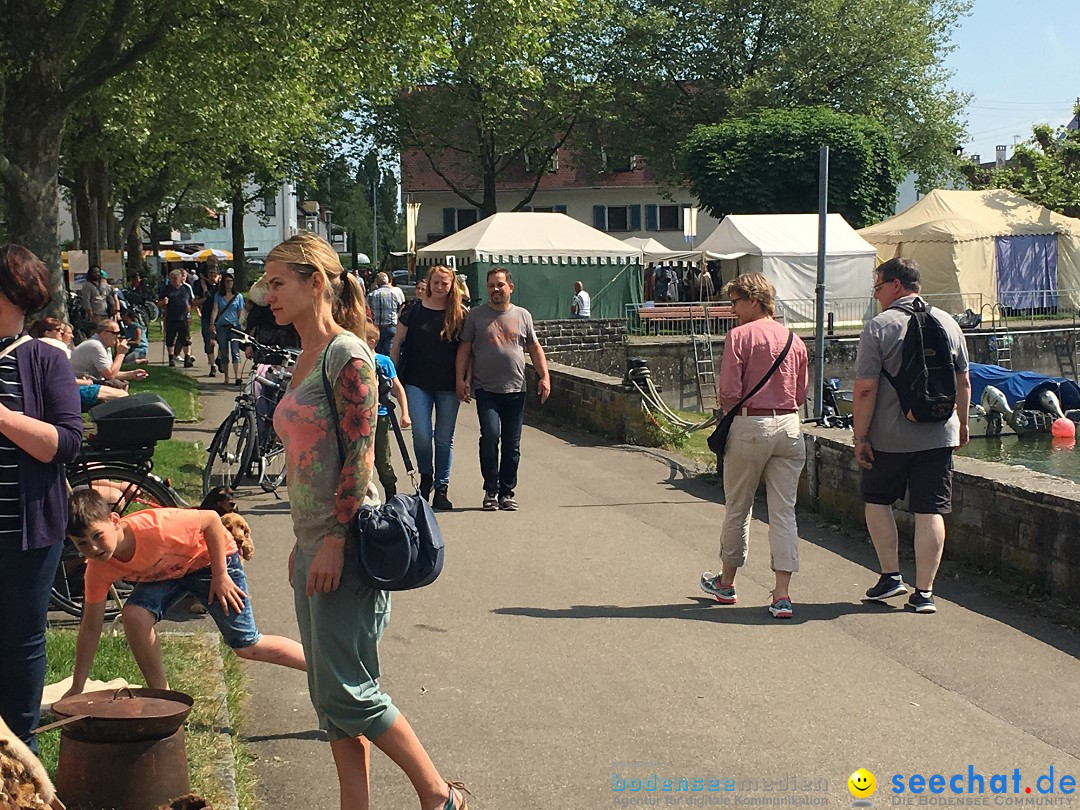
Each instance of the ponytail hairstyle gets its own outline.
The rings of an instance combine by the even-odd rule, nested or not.
[[[450,279],[450,288],[444,313],[444,324],[439,337],[444,341],[449,342],[457,339],[463,327],[466,313],[462,300],[461,289],[457,282],[456,275],[450,267],[443,265],[436,265],[429,270],[425,279],[428,290],[428,297],[430,294],[432,277],[438,273],[446,273]]]
[[[366,342],[366,303],[363,292],[355,276],[345,271],[336,252],[322,237],[310,232],[303,231],[274,247],[265,258],[267,262],[275,261],[285,263],[302,278],[309,278],[317,273],[323,276],[325,283],[325,297],[331,302],[333,319],[340,326],[352,332]]]

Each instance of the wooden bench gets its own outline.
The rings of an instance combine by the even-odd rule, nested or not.
[[[694,321],[705,321],[716,322],[735,319],[733,308],[729,305],[718,304],[706,306],[701,304],[689,304],[685,305],[668,305],[648,307],[643,306],[638,308],[638,317],[647,334],[652,328],[658,334],[663,324],[685,323],[691,327]]]

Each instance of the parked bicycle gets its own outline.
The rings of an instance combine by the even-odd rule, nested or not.
[[[204,496],[217,487],[237,487],[246,476],[254,477],[265,492],[272,493],[284,483],[286,466],[284,446],[273,428],[274,411],[292,377],[290,369],[295,363],[299,350],[263,345],[244,333],[234,330],[236,337],[231,341],[250,348],[252,361],[247,380],[236,399],[233,409],[218,428],[208,450],[209,456],[204,470],[203,483]]]
[[[153,473],[154,445],[139,447],[100,447],[91,442],[84,442],[80,456],[67,467],[67,478],[70,489],[93,488],[103,495],[110,504],[111,510],[121,515],[148,508],[188,506],[167,480],[163,480]],[[82,555],[66,537],[62,554],[51,592],[51,606],[77,617],[82,615],[85,562]],[[121,583],[112,587],[107,598],[105,615],[107,619],[115,618],[121,611],[130,587]]]

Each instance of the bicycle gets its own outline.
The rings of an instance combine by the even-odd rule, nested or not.
[[[284,483],[286,472],[285,449],[272,424],[274,411],[293,374],[288,370],[295,362],[299,350],[264,345],[235,330],[241,337],[231,340],[252,348],[252,364],[245,384],[236,398],[233,409],[217,429],[208,449],[209,456],[203,474],[203,495],[218,487],[236,488],[247,475],[254,476],[264,492],[273,493]]]
[[[188,506],[167,480],[163,480],[153,473],[154,445],[117,448],[100,447],[91,442],[84,442],[80,455],[67,469],[67,482],[71,490],[90,487],[104,495],[109,502],[111,510],[121,515],[147,508],[180,507]],[[50,605],[75,617],[81,617],[83,602],[82,586],[85,567],[83,556],[69,539],[65,538],[61,558],[50,594]],[[110,620],[119,615],[131,587],[122,583],[111,587],[106,604],[105,617]]]

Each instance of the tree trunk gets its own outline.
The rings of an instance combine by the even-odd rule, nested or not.
[[[143,273],[144,267],[142,252],[142,237],[140,226],[141,215],[137,215],[133,218],[133,225],[128,228],[125,238],[127,254],[126,267],[126,276],[128,281],[132,280],[137,273]]]
[[[245,259],[245,241],[244,224],[246,208],[246,202],[242,185],[233,190],[232,199],[231,221],[233,264],[236,280],[235,285],[237,289],[247,290],[247,271]]]
[[[98,217],[98,208],[94,202],[90,164],[80,163],[75,167],[74,176],[73,200],[75,207],[74,215],[79,224],[80,240],[77,247],[88,252],[91,266],[99,263],[98,252],[100,248]]]
[[[59,209],[59,157],[67,109],[36,109],[38,105],[26,104],[26,116],[6,115],[3,125],[1,154],[10,162],[10,168],[0,173],[6,202],[8,237],[11,242],[25,246],[40,258],[50,270],[53,297],[43,314],[67,320],[65,288],[62,272],[58,229]],[[8,97],[7,110],[20,109],[14,97]]]

